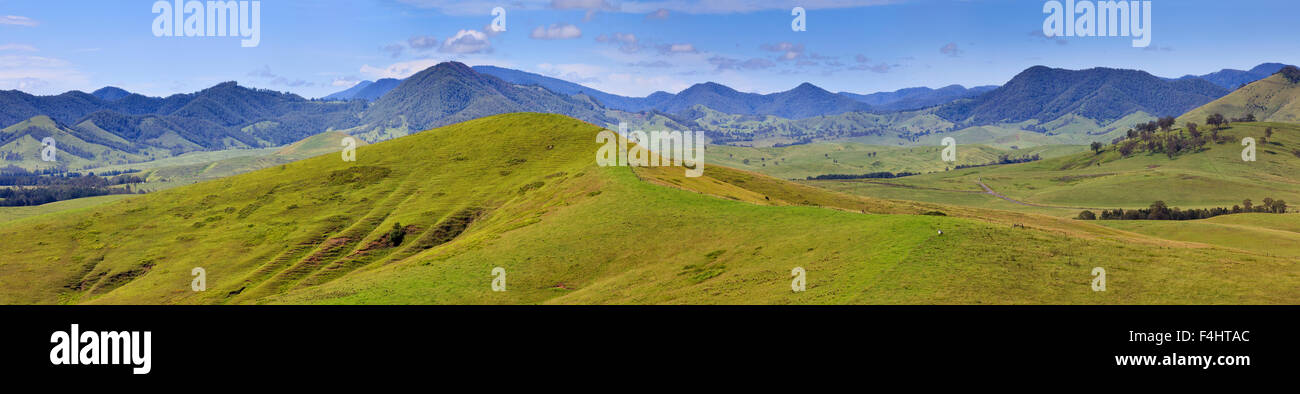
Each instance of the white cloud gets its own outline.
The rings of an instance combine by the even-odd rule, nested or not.
[[[694,53],[698,52],[693,44],[685,43],[679,43],[675,44],[667,44],[659,46],[659,51],[663,54],[671,54]]]
[[[610,73],[602,84],[592,87],[611,93],[633,96],[646,96],[656,91],[677,92],[688,88],[691,84],[669,76],[620,73]]]
[[[770,44],[765,44],[761,45],[760,49],[771,52],[777,52],[781,54],[778,57],[779,60],[794,60],[802,57],[805,50],[804,44],[796,44],[788,42],[780,42],[782,43]]]
[[[605,10],[617,10],[618,8],[613,4],[606,0],[551,0],[551,8],[558,9],[579,9],[590,10],[594,9]]]
[[[439,39],[433,36],[414,36],[408,39],[408,44],[412,49],[421,50],[430,50],[439,47],[441,43]]]
[[[541,73],[557,78],[580,84],[592,83],[601,81],[600,75],[605,72],[604,68],[599,66],[578,63],[570,64],[558,64],[542,63],[537,66]]]
[[[88,76],[75,68],[70,63],[60,59],[39,56],[19,55],[0,55],[0,89],[16,89],[35,94],[55,94],[68,90],[85,88],[89,81]]]
[[[430,67],[453,59],[447,58],[426,58],[394,63],[387,66],[379,67],[364,64],[359,71],[370,79],[377,79],[390,78],[403,79]],[[512,63],[488,58],[484,55],[457,55],[455,60],[470,65],[493,65],[506,68],[516,67]]]
[[[677,0],[666,0],[662,1],[625,1],[620,3],[619,11],[633,13],[649,13],[664,10],[689,14],[720,14],[745,13],[769,10],[784,10],[788,12],[793,6],[800,6],[808,10],[852,8],[903,3],[911,0],[803,0],[795,2],[778,0],[739,0],[717,1]]]
[[[544,26],[538,26],[530,33],[530,38],[551,40],[562,39],[572,39],[581,37],[582,33],[580,29],[576,26],[564,23],[557,23],[548,27]]]
[[[796,2],[785,0],[725,0],[717,1],[701,0],[621,1],[599,0],[511,0],[508,5],[509,11],[551,9],[588,10],[588,19],[594,11],[646,14],[651,17],[676,12],[688,14],[721,14],[746,13],[769,10],[788,10],[797,5],[809,10],[853,8],[903,3],[915,0],[803,0]],[[400,2],[423,8],[432,8],[449,15],[466,16],[489,16],[491,8],[504,5],[498,0],[399,0]]]
[[[646,20],[662,20],[667,19],[670,15],[670,10],[663,8],[657,10],[646,15]]]
[[[39,25],[39,22],[27,17],[22,16],[8,15],[0,16],[0,25],[12,25],[29,27],[33,27]]]
[[[476,30],[460,30],[457,34],[445,41],[439,51],[444,53],[467,54],[482,53],[491,51],[491,44],[486,34]]]
[[[335,87],[348,88],[355,86],[362,81],[354,77],[344,77],[342,78],[336,78],[332,81],[330,85]]]
[[[602,34],[595,38],[598,43],[605,43],[616,44],[619,46],[619,50],[625,53],[636,53],[640,51],[642,47],[637,36],[631,33],[619,33],[617,32],[612,35]]]
[[[0,51],[37,51],[37,49],[31,45],[21,44],[0,44]]]
[[[429,8],[436,9],[445,14],[456,16],[480,16],[489,17],[492,9],[499,6],[509,6],[509,11],[544,8],[550,1],[542,0],[515,0],[509,4],[505,4],[501,1],[493,0],[399,0],[399,2],[422,8]]]
[[[395,63],[382,68],[365,65],[361,67],[360,72],[376,79],[389,78],[403,79],[411,75],[442,62],[444,60],[434,59],[420,59]]]

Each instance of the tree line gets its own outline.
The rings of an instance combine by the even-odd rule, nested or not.
[[[893,172],[872,172],[874,173],[858,174],[830,174],[806,177],[806,180],[838,180],[861,179],[888,179],[919,175],[919,173],[909,172],[891,173]]]
[[[1041,159],[1039,154],[1028,155],[1017,157],[1012,157],[1008,154],[1001,154],[997,160],[982,164],[975,164],[959,165],[954,168],[958,170],[969,168],[974,168],[998,165],[1015,164],[1037,161]]]
[[[1245,213],[1265,213],[1282,214],[1287,212],[1288,206],[1284,200],[1275,200],[1271,198],[1265,198],[1260,205],[1254,205],[1251,199],[1245,199],[1241,205],[1235,205],[1230,208],[1220,207],[1205,209],[1191,209],[1183,210],[1176,207],[1168,207],[1164,201],[1156,201],[1147,208],[1126,210],[1122,209],[1104,210],[1098,215],[1090,210],[1084,210],[1075,218],[1081,220],[1192,220],[1205,219],[1223,215]]]

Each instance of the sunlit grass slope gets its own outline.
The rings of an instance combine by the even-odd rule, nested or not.
[[[849,196],[739,170],[706,166],[704,178],[686,178],[682,168],[596,167],[597,126],[557,115],[509,114],[474,120],[364,147],[353,164],[332,154],[240,175],[130,198],[89,211],[73,211],[0,225],[0,302],[11,303],[239,304],[256,303],[406,304],[411,303],[724,303],[765,304],[918,303],[1293,303],[1300,301],[1300,269],[1292,261],[1243,250],[1161,240],[1091,224],[1030,214]],[[1099,265],[1108,269],[1107,293],[1090,291],[1091,270]],[[791,269],[807,269],[807,292],[791,292]],[[191,292],[192,268],[206,269],[207,291]],[[492,292],[492,269],[505,268],[507,292]],[[404,229],[401,243],[391,241],[397,222]]]
[[[1124,158],[1110,145],[1100,154],[1088,152],[1030,163],[958,170],[883,181],[820,182],[816,185],[875,197],[949,203],[979,207],[1004,208],[1037,212],[1061,216],[1074,216],[1082,209],[1145,208],[1158,199],[1180,208],[1230,207],[1251,198],[1257,205],[1265,197],[1300,202],[1300,126],[1282,123],[1236,123],[1220,132],[1230,141],[1222,144],[1210,143],[1201,151],[1179,155],[1172,159],[1161,153],[1139,152]],[[1273,128],[1273,136],[1257,146],[1256,162],[1243,162],[1241,140],[1248,136],[1262,142],[1268,128]],[[1024,202],[1063,209],[1017,206],[987,195],[977,195],[984,190],[976,183],[981,180],[1001,194]]]

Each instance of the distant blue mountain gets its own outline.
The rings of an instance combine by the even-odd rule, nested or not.
[[[354,98],[358,92],[373,84],[373,81],[366,80],[360,82],[353,86],[345,90],[328,95],[322,98],[326,100],[350,100]]]
[[[866,110],[871,106],[829,92],[807,83],[789,91],[765,95],[753,93],[743,93],[717,83],[703,83],[692,86],[675,95],[667,92],[656,92],[646,97],[631,97],[612,94],[578,84],[537,74],[492,66],[474,66],[474,70],[483,74],[491,75],[514,84],[540,86],[558,94],[571,95],[584,94],[607,108],[633,112],[652,110],[671,113],[686,111],[699,104],[726,113],[754,115],[773,115],[795,119]]]
[[[348,89],[323,97],[326,100],[350,100],[359,99],[369,101],[375,101],[400,84],[403,80],[390,78],[387,78],[376,81],[363,81]]]
[[[1158,116],[1177,116],[1231,93],[1230,91],[1203,79],[1169,80],[1156,77],[1144,71],[1101,68],[1082,70],[1069,70],[1035,66],[1024,71],[1002,86],[990,92],[965,100],[960,100],[938,107],[936,114],[955,123],[969,125],[983,125],[1005,123],[1017,123],[1033,119],[1047,123],[1070,113],[1101,122],[1109,122],[1139,111]]]
[[[1193,78],[1198,78],[1206,80],[1219,86],[1231,90],[1235,90],[1243,86],[1268,77],[1278,72],[1287,65],[1279,63],[1265,63],[1246,71],[1231,69],[1224,69],[1220,71],[1208,74],[1198,76],[1192,75],[1187,75],[1177,79],[1181,80]]]
[[[131,95],[131,93],[125,90],[112,86],[99,89],[90,94],[104,101],[116,101]]]
[[[673,95],[663,92],[657,92],[647,97],[631,97],[612,94],[578,84],[538,74],[492,66],[473,66],[474,71],[484,74],[491,75],[513,84],[541,86],[553,92],[570,96],[582,94],[592,98],[602,105],[608,108],[632,112],[638,112],[650,109]]]
[[[969,98],[994,90],[998,86],[979,86],[968,89],[961,85],[952,85],[937,89],[933,89],[925,87],[907,88],[891,92],[882,92],[863,95],[845,92],[840,92],[839,94],[870,105],[877,111],[897,111],[924,108],[948,103],[958,99]]]
[[[703,105],[711,109],[726,113],[750,115],[773,115],[790,119],[800,119],[818,116],[833,115],[848,112],[871,110],[870,106],[847,97],[832,93],[809,83],[804,83],[788,91],[769,94],[745,93],[717,83],[710,82],[693,85],[652,108],[656,110],[669,113],[677,113],[689,110],[696,105]]]

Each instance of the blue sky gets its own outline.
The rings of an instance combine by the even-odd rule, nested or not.
[[[1263,62],[1300,63],[1300,40],[1295,40],[1294,23],[1300,3],[1290,0],[1221,1],[1215,0],[1153,0],[1153,40],[1148,48],[1133,48],[1129,37],[1043,38],[1043,0],[822,0],[788,1],[724,0],[715,1],[517,0],[492,1],[394,0],[261,1],[260,45],[245,49],[236,37],[155,37],[152,32],[154,0],[89,1],[0,0],[0,89],[18,89],[37,94],[54,94],[73,89],[88,91],[111,85],[150,95],[192,92],[224,81],[318,97],[349,87],[357,81],[406,76],[442,61],[454,60],[473,65],[490,64],[553,76],[618,94],[642,96],[658,90],[675,92],[699,82],[714,81],[745,91],[768,93],[810,82],[829,90],[866,93],[918,86],[1001,84],[1033,64],[1076,69],[1102,66],[1145,70],[1161,76],[1208,73],[1224,68],[1246,69]],[[493,6],[506,8],[506,31],[494,34],[488,29]],[[791,9],[797,5],[807,9],[807,31],[791,31]]]

